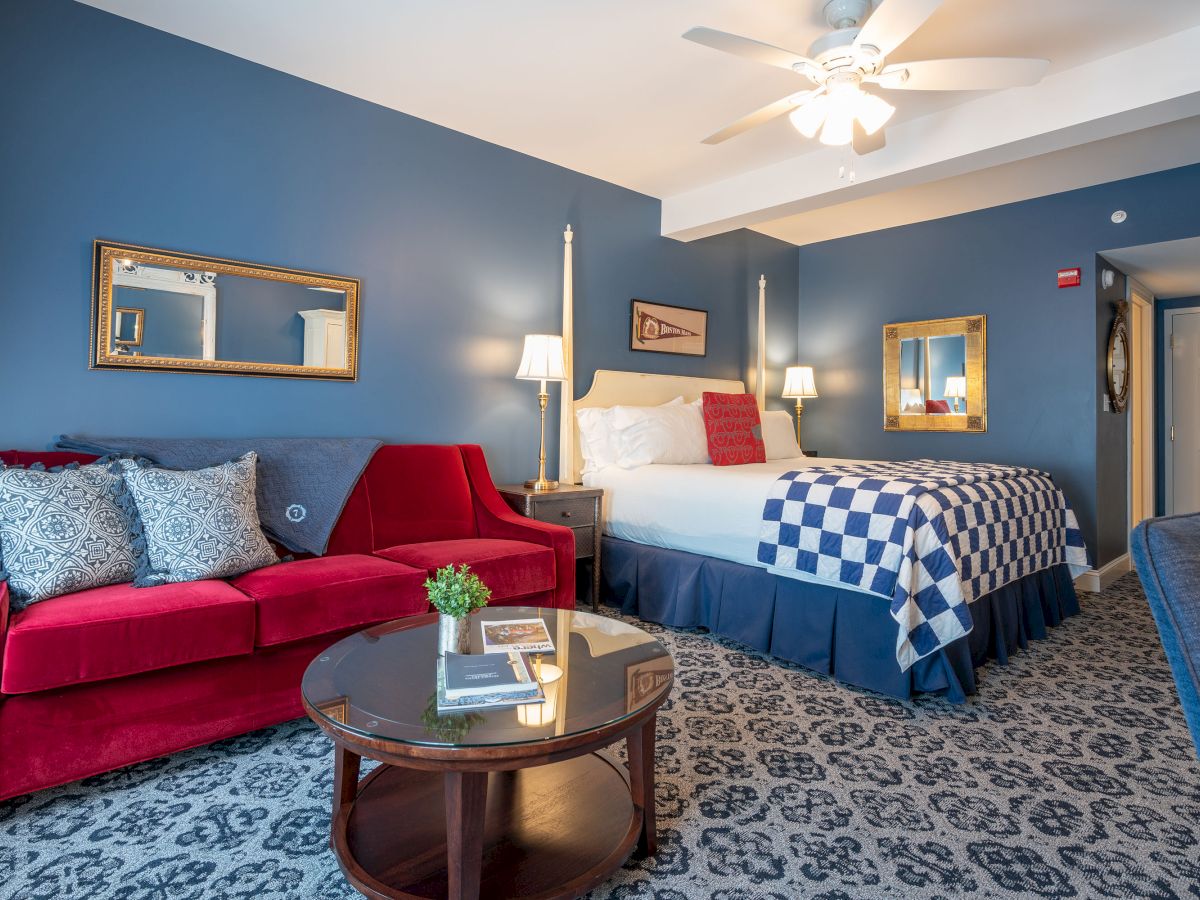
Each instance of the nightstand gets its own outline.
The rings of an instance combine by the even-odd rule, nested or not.
[[[601,516],[603,489],[574,485],[560,485],[556,491],[536,492],[521,485],[503,485],[498,487],[499,492],[512,509],[522,515],[539,521],[571,527],[574,531],[576,560],[591,560],[592,572],[592,607],[594,612],[599,606],[601,539]]]

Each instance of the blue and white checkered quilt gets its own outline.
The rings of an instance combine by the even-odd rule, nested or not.
[[[1064,562],[1077,574],[1088,568],[1086,549],[1073,511],[1048,474],[1027,468],[929,460],[820,466],[783,474],[772,487],[764,507],[758,559],[769,566],[795,570],[848,584],[891,599],[890,612],[899,625],[896,654],[901,670],[972,631],[970,602],[1024,576]]]

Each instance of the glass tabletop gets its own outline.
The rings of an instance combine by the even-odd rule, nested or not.
[[[436,701],[437,618],[415,627],[411,620],[400,620],[361,631],[336,643],[312,662],[303,676],[302,693],[312,708],[339,727],[373,739],[430,746],[479,747],[533,743],[587,732],[632,716],[663,698],[672,681],[673,664],[667,649],[650,634],[625,622],[584,612],[525,607],[487,608],[471,616],[472,653],[482,652],[482,623],[504,620],[542,618],[555,648],[555,653],[529,654],[543,684],[545,703],[439,713]]]

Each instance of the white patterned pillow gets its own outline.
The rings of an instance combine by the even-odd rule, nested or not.
[[[146,565],[139,569],[135,584],[143,586],[230,577],[278,562],[277,556],[261,530],[255,496],[257,454],[250,452],[232,462],[194,471],[179,471],[145,466],[134,460],[120,460],[126,483],[134,498],[146,543]]]
[[[0,577],[7,580],[14,612],[45,599],[68,593],[133,580],[136,566],[135,531],[131,502],[124,496],[122,477],[97,464],[52,471],[39,468],[0,467],[0,570]]]

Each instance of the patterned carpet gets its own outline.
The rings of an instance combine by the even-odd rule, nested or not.
[[[705,635],[651,627],[671,649],[680,672],[675,694],[659,720],[660,853],[655,860],[630,864],[593,896],[666,900],[777,898],[1108,897],[1200,897],[1200,774],[1156,632],[1136,579],[1130,575],[1102,595],[1082,595],[1084,611],[1006,667],[989,667],[978,696],[960,708],[932,699],[903,704],[851,689]],[[314,727],[301,720],[0,805],[0,897],[25,899],[336,898],[351,896],[326,845],[331,778],[329,744]]]

